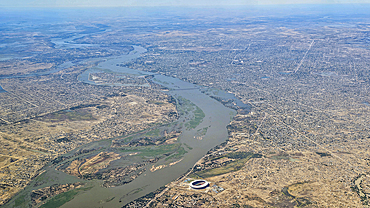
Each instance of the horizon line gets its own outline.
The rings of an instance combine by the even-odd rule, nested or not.
[[[119,5],[115,6],[109,5],[108,6],[104,5],[87,5],[55,6],[52,5],[48,6],[4,6],[0,5],[0,8],[25,8],[23,9],[30,8],[136,8],[147,8],[154,7],[152,8],[159,7],[194,7],[192,8],[201,7],[224,7],[245,6],[293,6],[314,5],[349,5],[347,4],[356,5],[370,5],[370,1],[369,3],[360,2],[362,3],[357,2],[351,3],[352,2],[336,3],[328,3],[330,2],[323,3],[319,3],[315,2],[317,3],[280,3],[276,4],[272,3],[252,4],[233,4],[225,5],[227,4],[209,5]]]

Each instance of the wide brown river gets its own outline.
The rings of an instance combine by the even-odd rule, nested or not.
[[[189,130],[183,129],[182,133],[179,138],[179,142],[183,143],[191,147],[180,162],[174,165],[152,172],[148,169],[132,182],[124,185],[112,188],[105,188],[101,186],[103,182],[99,180],[86,181],[54,169],[59,164],[50,164],[44,168],[45,173],[37,178],[24,190],[19,195],[32,191],[33,187],[37,187],[37,181],[42,180],[49,181],[43,187],[55,184],[60,184],[73,183],[78,181],[83,182],[88,182],[88,185],[93,187],[76,195],[73,199],[62,206],[66,208],[75,207],[86,207],[90,208],[95,207],[121,207],[133,200],[152,192],[176,179],[189,170],[202,157],[212,148],[225,141],[228,136],[226,127],[230,122],[236,111],[226,107],[216,100],[201,92],[201,87],[175,78],[153,73],[140,71],[118,66],[117,65],[133,60],[139,57],[147,50],[139,46],[134,46],[134,51],[126,55],[99,60],[95,59],[93,61],[102,61],[97,67],[87,70],[78,77],[78,80],[89,84],[100,85],[90,80],[88,74],[108,70],[112,73],[126,74],[139,76],[146,75],[154,75],[153,81],[161,85],[170,89],[167,93],[175,97],[182,97],[190,101],[196,105],[204,112],[205,116],[202,121],[195,129]],[[98,141],[83,145],[81,148],[88,146],[101,147],[110,145],[111,139],[108,140]],[[196,139],[197,130],[209,127],[202,140]],[[120,83],[106,83],[103,85],[120,86]],[[219,94],[228,95],[227,99],[234,96],[224,92]],[[6,206],[10,206],[16,198],[11,200]],[[155,165],[156,166],[164,161],[159,160]],[[145,87],[143,84],[139,86]]]
[[[192,166],[212,148],[226,140],[228,136],[226,127],[230,122],[236,112],[226,107],[219,102],[211,98],[200,91],[199,86],[175,78],[152,73],[140,71],[118,66],[117,65],[139,57],[139,55],[147,50],[138,46],[134,46],[135,50],[127,55],[109,59],[99,64],[98,68],[107,69],[114,72],[131,74],[132,75],[154,75],[156,82],[170,89],[169,94],[175,96],[180,96],[189,100],[200,108],[201,108],[205,115],[203,121],[198,125],[196,129],[190,130],[184,130],[180,137],[180,142],[185,143],[192,147],[184,156],[183,160],[175,165],[152,172],[148,170],[133,181],[122,186],[111,188],[104,188],[97,184],[95,187],[88,192],[77,196],[71,201],[65,204],[63,207],[121,207],[129,202],[147,194],[172,181],[188,171]],[[207,132],[202,140],[195,139],[196,130],[205,127],[209,127]],[[80,80],[91,84],[95,84],[88,80],[88,73],[92,72],[88,70],[78,78]],[[109,199],[115,197],[112,201],[105,203],[100,203],[106,199]]]

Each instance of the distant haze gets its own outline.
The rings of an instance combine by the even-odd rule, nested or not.
[[[370,3],[370,0],[0,0],[0,7],[119,7],[142,6],[208,6],[212,6],[255,5],[262,5],[285,4],[345,4]]]

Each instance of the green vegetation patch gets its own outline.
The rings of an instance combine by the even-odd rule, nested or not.
[[[316,154],[320,155],[322,157],[331,156],[331,154],[330,153],[320,152],[316,152]]]
[[[108,198],[104,200],[100,200],[99,202],[100,204],[105,203],[107,203],[113,200],[114,198],[115,200],[115,197],[112,197]]]
[[[193,114],[193,117],[189,122],[185,123],[185,126],[188,130],[196,128],[203,120],[203,119],[205,116],[204,112],[197,106],[189,100],[186,99],[180,96],[176,99],[178,100],[177,105],[177,110],[180,115],[182,115],[189,114],[187,115]]]
[[[237,171],[244,167],[244,165],[249,159],[250,158],[246,159],[238,160],[234,162],[232,162],[222,167],[211,169],[200,171],[193,175],[193,174],[189,177],[195,177],[206,178],[221,175],[228,173]]]
[[[26,202],[25,197],[25,195],[22,195],[18,197],[15,201],[15,203],[13,207],[19,207],[25,203]]]
[[[291,159],[287,156],[279,155],[278,156],[274,156],[270,157],[270,159],[277,160],[289,160]]]
[[[42,208],[54,208],[59,207],[71,200],[78,194],[78,190],[72,190],[65,192],[58,195],[54,197],[41,206],[39,207]]]
[[[34,182],[33,187],[36,187],[44,184],[50,182],[54,182],[54,179],[47,176],[49,175],[45,174],[47,173],[45,172],[35,178]],[[56,162],[55,163],[61,162],[63,159],[64,158],[60,156],[54,160],[52,160]]]
[[[260,158],[263,156],[260,154],[255,154],[251,152],[232,152],[230,153],[216,157],[210,159],[210,161],[212,161],[224,158],[237,159],[253,158]]]
[[[204,127],[204,128],[197,130],[196,136],[197,136],[201,137],[206,135],[208,128],[209,127]]]
[[[287,160],[293,162],[299,161],[300,160],[296,158],[292,158],[289,154],[283,153],[279,153],[281,154],[271,156],[267,158],[274,160]],[[269,154],[276,154],[273,152],[271,153]]]
[[[123,141],[125,144],[129,142],[135,138],[134,136],[129,136],[125,138],[124,137]]]
[[[368,197],[367,193],[364,192],[362,186],[362,181],[364,176],[367,176],[364,174],[360,174],[352,180],[351,190],[357,193],[360,198],[363,205],[369,205]]]
[[[143,136],[150,137],[159,137],[160,135],[160,130],[159,129],[155,129],[155,130],[150,131],[144,134]]]
[[[212,160],[224,158],[228,158],[237,159],[234,161],[229,163],[224,166],[217,168],[204,170],[193,173],[190,177],[195,177],[206,178],[220,175],[228,173],[237,171],[243,168],[245,164],[249,159],[254,158],[259,158],[263,156],[259,154],[254,154],[250,152],[236,152],[234,153],[230,153],[224,156],[215,158]]]
[[[185,127],[190,130],[191,129],[193,129],[197,127],[203,120],[203,119],[205,116],[204,112],[197,106],[195,106],[196,110],[194,112],[194,118],[190,121],[186,123],[185,122]]]
[[[123,152],[139,152],[141,153],[136,156],[147,157],[153,157],[160,156],[165,154],[168,155],[175,152],[176,151],[178,151],[181,145],[182,144],[179,143],[175,144],[164,145],[154,146],[136,147],[131,148],[127,148],[120,150]]]
[[[176,151],[176,153],[171,155],[167,158],[166,159],[166,160],[173,159],[179,159],[183,157],[183,155],[184,155],[188,152],[183,148],[185,147],[180,146]]]
[[[87,110],[83,110],[79,109],[77,110],[65,110],[52,113],[46,115],[41,117],[40,119],[44,121],[51,122],[58,122],[67,120],[72,121],[86,121],[95,120],[91,113],[90,114]]]
[[[54,208],[59,207],[70,201],[81,191],[87,191],[93,188],[92,186],[88,187],[84,187],[68,191],[57,195],[53,197],[44,204],[39,207],[41,208]]]
[[[279,153],[279,154],[268,157],[269,159],[278,160],[290,160],[290,155],[286,153]]]
[[[193,148],[187,144],[186,143],[182,143],[190,150],[194,149]]]
[[[255,158],[259,158],[263,155],[257,154],[255,154],[251,152],[231,152],[233,153],[229,153],[225,156],[232,159],[243,159],[248,158],[248,160],[251,156]]]
[[[313,203],[308,199],[303,197],[297,197],[289,193],[289,187],[295,186],[296,185],[300,185],[308,183],[310,183],[309,181],[305,181],[303,182],[298,182],[291,185],[283,188],[282,190],[283,194],[294,199],[295,204],[296,202],[296,207],[304,207],[309,205]]]
[[[189,112],[194,110],[195,103],[194,105],[191,101],[184,98],[180,96],[176,99],[178,99],[177,106],[178,111],[180,114],[184,114],[188,112]]]

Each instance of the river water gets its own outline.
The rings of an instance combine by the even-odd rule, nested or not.
[[[145,75],[154,75],[154,82],[170,89],[169,94],[176,97],[179,96],[189,100],[203,110],[205,116],[203,120],[195,129],[189,130],[184,130],[180,136],[179,141],[193,147],[184,156],[183,160],[175,165],[152,172],[148,170],[133,181],[127,184],[118,187],[110,188],[104,188],[100,186],[99,181],[95,181],[95,186],[89,191],[77,196],[69,202],[63,205],[63,207],[120,207],[131,201],[143,196],[176,179],[180,176],[188,171],[200,158],[206,154],[208,150],[225,141],[228,136],[226,127],[230,122],[236,111],[226,107],[216,100],[201,92],[200,87],[176,78],[161,75],[153,73],[140,71],[118,66],[116,65],[138,58],[146,49],[135,45],[135,50],[128,55],[112,58],[100,63],[96,68],[88,70],[79,76],[78,80],[91,84],[97,84],[88,79],[90,73],[98,72],[100,70],[108,69],[113,72],[138,76]],[[194,138],[198,129],[209,127],[202,141]],[[110,202],[101,203],[107,199],[114,198]],[[112,86],[117,86],[113,82]]]
[[[195,129],[189,130],[184,129],[178,141],[191,147],[180,162],[174,165],[152,172],[149,169],[133,181],[124,185],[112,188],[105,188],[101,186],[103,182],[98,180],[89,181],[88,185],[94,187],[75,196],[72,200],[63,205],[62,207],[120,207],[169,183],[188,171],[192,166],[212,148],[223,142],[227,139],[228,135],[226,127],[230,122],[236,111],[223,105],[210,96],[216,96],[227,100],[231,100],[245,110],[244,104],[236,98],[232,94],[218,90],[215,95],[215,88],[210,91],[201,87],[181,80],[176,78],[153,73],[140,71],[124,67],[118,65],[138,58],[142,53],[147,52],[145,48],[138,46],[134,46],[134,50],[126,55],[99,60],[95,59],[92,61],[100,61],[98,66],[87,70],[77,77],[79,81],[95,85],[101,85],[89,79],[89,73],[103,72],[108,70],[112,73],[134,76],[140,76],[153,75],[152,81],[169,89],[168,94],[175,97],[182,97],[190,101],[199,107],[204,112],[205,116],[200,124]],[[61,184],[72,183],[83,180],[73,176],[68,175],[55,169],[54,165],[44,167],[46,178],[54,178],[50,183],[57,183]],[[32,76],[38,76],[51,74],[73,65],[70,61],[47,72],[9,77],[0,77],[0,78],[18,78]],[[209,128],[201,140],[197,139],[197,131],[204,128]],[[100,146],[109,145],[109,141],[97,141],[86,145]],[[120,83],[104,83],[104,85],[117,86],[121,86]],[[27,187],[24,191],[30,191],[33,187]],[[154,166],[164,163],[160,160]],[[143,87],[151,87],[149,85],[137,85]]]

